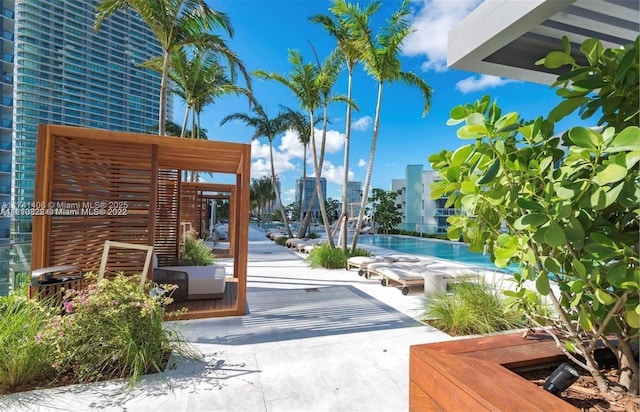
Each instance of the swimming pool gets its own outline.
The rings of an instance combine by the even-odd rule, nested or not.
[[[468,245],[463,243],[446,241],[434,239],[427,239],[408,236],[386,235],[375,235],[371,236],[359,236],[359,244],[364,244],[393,250],[406,253],[422,255],[444,259],[475,266],[496,270],[496,266],[492,263],[489,256],[479,253],[474,253],[469,251]],[[510,271],[514,271],[518,266],[505,268]]]

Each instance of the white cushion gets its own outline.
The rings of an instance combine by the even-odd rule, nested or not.
[[[189,298],[198,295],[203,295],[224,293],[225,289],[226,281],[225,277],[226,273],[224,266],[218,265],[212,265],[208,266],[174,266],[162,267],[162,269],[181,271],[188,273],[188,284]]]

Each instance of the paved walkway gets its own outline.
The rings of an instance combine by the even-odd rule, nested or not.
[[[120,382],[106,382],[0,396],[0,410],[33,411],[82,411],[86,410],[125,411],[406,411],[408,407],[409,345],[451,339],[448,335],[415,321],[423,300],[419,291],[403,296],[398,289],[380,286],[379,281],[363,279],[355,271],[310,269],[299,255],[268,240],[260,230],[250,228],[250,237],[247,298],[250,312],[247,316],[185,321],[172,323],[204,356],[204,361],[179,361],[175,369],[165,373],[166,381],[159,375],[146,375],[131,393],[124,393]],[[232,263],[222,261],[229,269]]]

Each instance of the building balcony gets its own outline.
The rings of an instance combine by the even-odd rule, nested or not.
[[[434,217],[445,217],[449,216],[458,215],[461,213],[460,209],[450,208],[436,208],[434,212]]]

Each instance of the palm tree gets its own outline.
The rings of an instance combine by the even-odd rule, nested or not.
[[[171,136],[180,136],[181,132],[181,128],[179,125],[172,121],[166,121],[165,124],[165,134]],[[158,130],[158,126],[157,124],[148,128],[148,132],[150,133],[157,132]]]
[[[383,88],[384,84],[399,81],[413,87],[417,87],[422,93],[424,98],[423,116],[427,114],[430,108],[432,89],[424,80],[412,72],[402,72],[398,55],[403,41],[411,32],[408,17],[410,15],[409,0],[403,0],[399,10],[393,14],[388,21],[387,26],[383,27],[375,38],[371,34],[368,18],[363,14],[348,11],[343,17],[346,24],[356,33],[355,44],[361,52],[361,58],[366,70],[378,82],[378,90],[373,131],[367,170],[356,228],[361,227],[370,184],[379,129],[380,116]],[[357,246],[359,231],[356,229],[352,242],[352,251]]]
[[[337,101],[347,101],[346,96],[330,96],[330,91],[337,80],[341,58],[337,53],[333,53],[322,65],[315,65],[305,62],[300,52],[295,50],[289,50],[289,60],[294,69],[288,78],[277,73],[268,73],[260,70],[253,73],[258,77],[275,80],[289,88],[299,100],[302,108],[309,112],[309,123],[315,125],[315,110],[322,107],[324,111],[324,124],[320,155],[318,155],[315,137],[315,128],[311,128],[311,136],[310,140],[313,156],[317,198],[322,200],[323,194],[320,181],[324,157],[324,149],[326,137],[327,113],[326,108],[329,103]],[[324,201],[319,201],[320,208],[329,246],[334,247]]]
[[[161,85],[159,104],[159,135],[165,135],[167,88],[170,61],[170,57],[173,51],[183,46],[189,45],[211,50],[224,56],[227,60],[234,79],[237,68],[242,72],[250,89],[250,79],[241,60],[227,46],[225,41],[218,35],[209,33],[216,29],[221,29],[230,36],[233,36],[233,29],[230,20],[226,14],[211,9],[204,0],[102,0],[96,7],[96,19],[94,25],[94,31],[99,31],[102,22],[116,12],[121,11],[134,10],[153,32],[163,49]]]
[[[272,180],[268,176],[264,176],[258,179],[252,179],[250,191],[250,196],[251,200],[256,202],[260,219],[260,221],[264,223],[265,208],[267,203],[275,200],[275,191]]]
[[[360,51],[357,46],[356,39],[357,37],[353,27],[348,24],[344,17],[350,14],[358,16],[366,22],[377,11],[381,4],[379,1],[374,1],[361,10],[358,5],[349,4],[344,0],[333,0],[332,5],[329,9],[333,16],[317,14],[310,18],[311,22],[321,24],[328,33],[336,39],[338,49],[343,53],[348,75],[347,90],[347,100],[352,101],[352,78],[355,65],[360,59]],[[346,114],[344,159],[343,164],[344,175],[343,177],[341,214],[339,220],[341,224],[341,236],[338,243],[346,252],[347,246],[347,196],[350,144],[352,106],[347,103]]]
[[[251,140],[255,140],[261,137],[266,137],[269,143],[270,153],[271,175],[272,183],[274,188],[279,209],[282,215],[283,222],[289,238],[293,237],[288,221],[287,215],[281,200],[281,197],[276,180],[275,168],[273,154],[273,142],[276,136],[286,130],[286,115],[283,113],[278,114],[275,118],[269,118],[261,105],[256,105],[252,108],[256,115],[252,116],[245,113],[235,113],[222,118],[221,125],[223,125],[229,121],[236,120],[243,122],[248,126],[254,128],[254,133]]]
[[[301,192],[304,196],[306,192],[307,166],[307,149],[309,144],[312,131],[312,128],[308,120],[305,115],[298,111],[285,107],[286,122],[289,129],[296,131],[298,134],[298,138],[303,147],[303,174]],[[306,233],[306,228],[303,224],[304,215],[302,212],[302,200],[299,209],[300,207],[300,222],[298,236],[300,238],[304,237]],[[306,206],[309,210],[312,208],[313,202]],[[316,125],[322,119],[316,119]]]

